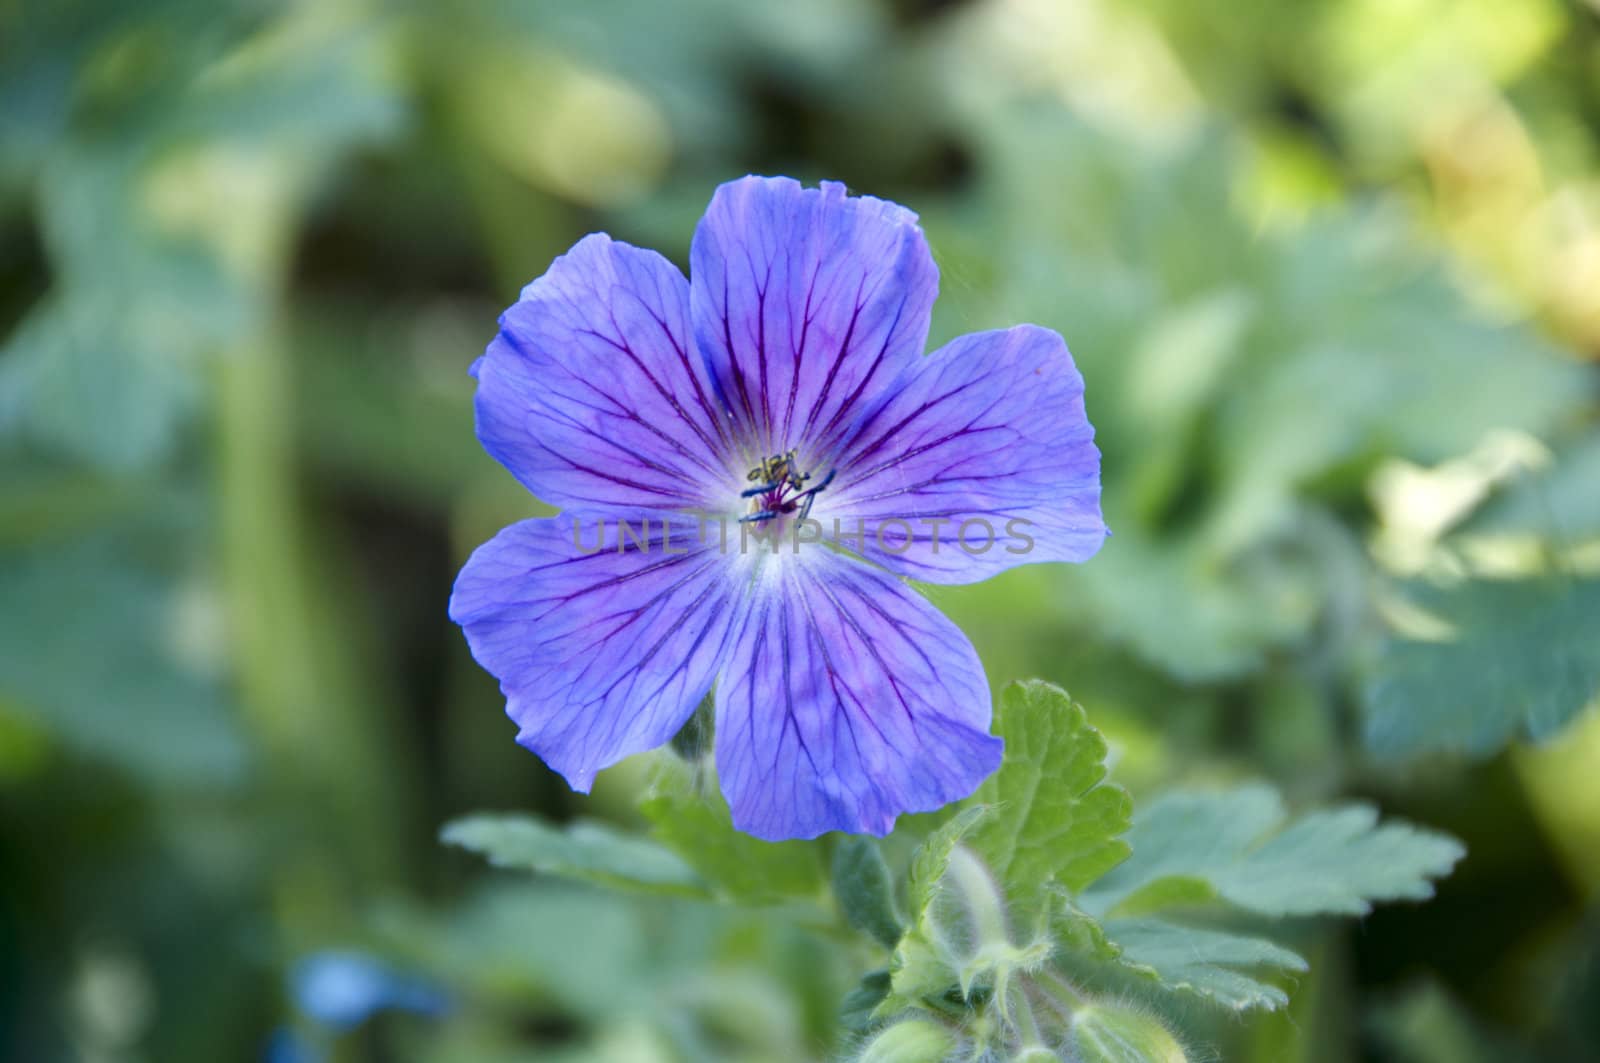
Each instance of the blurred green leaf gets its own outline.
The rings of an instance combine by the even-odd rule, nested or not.
[[[448,910],[430,911],[409,903],[391,902],[378,907],[372,919],[378,941],[390,952],[446,981],[480,994],[512,999],[550,995],[581,1015],[598,1017],[634,1006],[647,987],[645,919],[618,895],[551,883],[499,881],[476,888]]]
[[[1600,579],[1554,576],[1518,581],[1478,580],[1450,590],[1419,586],[1412,597],[1421,608],[1441,618],[1452,630],[1443,641],[1392,640],[1378,661],[1366,690],[1365,738],[1372,751],[1390,758],[1440,751],[1485,755],[1521,735],[1537,741],[1552,737],[1592,702],[1600,688]]]
[[[324,165],[338,149],[390,133],[399,114],[380,74],[384,34],[377,30],[346,31],[289,10],[255,24],[221,20],[186,42],[198,46],[180,62],[166,48],[187,38],[157,31],[118,42],[130,61],[147,47],[146,66],[160,74],[144,85],[118,86],[108,95],[123,112],[114,134],[87,121],[71,127],[35,161],[41,235],[52,266],[52,287],[0,349],[0,440],[23,441],[106,469],[143,468],[170,456],[181,427],[204,393],[200,372],[208,360],[261,324],[277,282],[271,250],[282,245],[278,228],[298,220],[280,209],[295,204],[307,164]]]
[[[634,892],[697,897],[707,896],[707,885],[672,851],[599,822],[575,822],[563,830],[521,814],[476,814],[450,822],[441,831],[441,840],[484,856],[495,866],[550,874]]]
[[[1057,109],[997,108],[979,136],[989,158],[965,220],[981,219],[988,241],[962,245],[939,309],[942,326],[952,332],[1028,318],[1056,328],[1066,337],[1088,383],[1087,401],[1105,459],[1105,509],[1115,535],[1092,563],[1063,576],[1065,608],[1079,627],[1122,642],[1159,667],[1187,681],[1241,678],[1260,668],[1268,653],[1304,646],[1330,599],[1353,594],[1330,536],[1305,536],[1307,524],[1342,525],[1365,468],[1386,453],[1428,462],[1467,452],[1494,429],[1547,433],[1571,418],[1586,402],[1585,371],[1528,329],[1494,322],[1455,287],[1399,209],[1329,211],[1302,225],[1262,230],[1239,204],[1236,163],[1227,136],[1207,129],[1160,149],[1096,132]]]
[[[1503,1060],[1532,1058],[1512,1054],[1500,1040],[1476,1024],[1462,1006],[1439,984],[1426,982],[1411,986],[1394,999],[1383,1002],[1372,1017],[1371,1026],[1376,1040],[1403,1063],[1489,1063]]]
[[[1256,785],[1218,793],[1168,793],[1138,812],[1127,838],[1133,855],[1086,890],[1079,900],[1087,911],[1097,914],[1147,913],[1175,905],[1190,906],[1218,897],[1247,910],[1274,917],[1323,914],[1366,915],[1375,901],[1427,899],[1434,892],[1431,880],[1448,874],[1465,851],[1454,838],[1401,823],[1378,824],[1375,810],[1364,804],[1313,812],[1290,823],[1281,798],[1271,787]]]
[[[1557,546],[1572,545],[1600,536],[1600,492],[1593,488],[1600,480],[1600,433],[1591,433],[1558,453],[1549,467],[1519,476],[1472,514],[1459,530],[1472,534],[1532,534]]]
[[[1262,667],[1269,652],[1291,646],[1309,630],[1321,601],[1313,560],[1300,555],[1306,540],[1281,550],[1277,541],[1260,541],[1250,550],[1228,555],[1194,535],[1160,538],[1134,527],[1117,531],[1093,563],[1066,575],[1065,581],[1078,603],[1075,612],[1110,638],[1123,642],[1143,659],[1182,679],[1195,682],[1246,676]]]
[[[840,1010],[840,1021],[848,1032],[861,1032],[873,1025],[875,1012],[889,994],[891,987],[891,976],[889,970],[880,968],[863,975],[859,984],[845,997]]]
[[[820,896],[825,880],[818,846],[807,842],[767,842],[734,829],[724,798],[714,787],[695,788],[684,778],[669,778],[665,773],[654,790],[640,802],[640,809],[653,824],[653,834],[692,867],[718,894],[745,903],[771,903],[795,898],[812,899]]]
[[[160,552],[146,546],[143,555],[132,547],[140,538],[98,534],[57,545],[42,545],[7,555],[0,569],[0,700],[38,722],[63,744],[81,754],[115,765],[156,786],[223,786],[243,782],[251,757],[214,671],[222,663],[208,658],[208,643],[218,619],[201,583],[186,590],[177,584],[178,574],[159,562]]]
[[[891,872],[875,842],[868,837],[847,837],[838,844],[833,855],[831,882],[835,898],[848,923],[891,949],[902,935],[902,923],[895,904]]]
[[[217,335],[165,302],[185,288],[191,297],[217,303],[206,291],[216,284],[174,285],[158,293],[142,292],[125,284],[86,287],[51,297],[38,304],[0,349],[0,441],[23,442],[110,470],[122,471],[146,466],[170,453],[182,417],[192,411],[202,392],[196,374],[200,352]],[[161,263],[148,261],[133,267],[147,273],[161,268]]]
[[[1261,338],[1273,344],[1256,350],[1252,386],[1230,395],[1222,455],[1245,478],[1268,477],[1287,488],[1375,448],[1421,461],[1436,461],[1469,451],[1492,429],[1516,429],[1540,434],[1556,425],[1581,404],[1584,371],[1529,329],[1501,326],[1473,307],[1450,282],[1438,260],[1419,251],[1403,218],[1373,211],[1366,214],[1333,214],[1277,241],[1264,304],[1269,310]]]
[[[1089,725],[1084,710],[1059,689],[1038,680],[1012,684],[1003,691],[997,708],[995,730],[1007,742],[1003,764],[968,801],[994,806],[994,811],[973,829],[966,843],[983,857],[1013,897],[1025,903],[1040,896],[1053,882],[1078,891],[1126,857],[1130,849],[1119,837],[1128,827],[1132,804],[1127,792],[1106,781],[1106,741]]]
[[[394,322],[353,322],[324,308],[300,322],[294,337],[296,404],[301,421],[299,444],[306,461],[336,477],[422,505],[436,505],[455,498],[467,478],[491,468],[470,428],[472,421],[471,382],[465,368],[482,339],[457,307],[439,307],[404,329]],[[426,360],[453,353],[437,371]],[[494,311],[484,307],[484,318],[492,320]],[[444,350],[442,340],[459,345]]]

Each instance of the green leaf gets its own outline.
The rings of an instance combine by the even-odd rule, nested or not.
[[[666,848],[595,821],[577,821],[563,830],[525,815],[480,813],[452,821],[441,830],[441,841],[479,853],[497,867],[531,870],[635,892],[696,897],[708,896],[708,888],[691,867]]]
[[[1271,787],[1256,785],[1218,793],[1173,793],[1162,796],[1138,814],[1128,837],[1134,854],[1082,895],[1082,904],[1090,913],[1127,915],[1222,898],[1242,908],[1266,915],[1367,914],[1374,900],[1425,899],[1433,895],[1432,879],[1446,875],[1465,852],[1456,839],[1401,823],[1378,825],[1376,812],[1367,805],[1352,805],[1312,813],[1286,826],[1287,814],[1279,795]]]
[[[911,920],[916,921],[920,919],[933,901],[935,888],[945,873],[955,846],[994,812],[991,807],[979,805],[965,808],[928,835],[915,853],[909,874],[907,892]]]
[[[412,900],[389,898],[375,907],[371,922],[383,951],[473,994],[475,998],[522,1000],[549,996],[578,1015],[598,1021],[627,1010],[652,991],[652,951],[662,940],[647,923],[651,913],[633,900],[614,893],[574,887],[565,882],[515,877],[494,877],[480,883],[449,907],[425,907]]]
[[[1235,156],[1224,137],[1205,130],[1155,157],[1045,106],[987,114],[978,136],[988,159],[965,210],[983,219],[987,241],[958,244],[968,225],[953,217],[941,248],[960,247],[963,284],[942,296],[934,319],[941,334],[971,322],[999,323],[1024,313],[1072,337],[1074,357],[1099,390],[1095,436],[1106,452],[1132,457],[1122,476],[1107,479],[1104,505],[1119,538],[1093,563],[1061,574],[1064,601],[1080,623],[1182,679],[1237,678],[1260,669],[1274,650],[1306,645],[1331,591],[1360,594],[1361,580],[1339,580],[1320,556],[1336,548],[1305,532],[1326,522],[1342,535],[1343,523],[1325,499],[1331,485],[1342,495],[1379,454],[1428,461],[1466,452],[1496,428],[1544,434],[1580,415],[1588,391],[1583,368],[1527,328],[1500,328],[1459,291],[1442,264],[1418,255],[1409,224],[1399,211],[1331,212],[1304,226],[1265,232],[1238,204]]]
[[[846,996],[841,1006],[841,1021],[846,1031],[861,1032],[874,1025],[874,1012],[889,995],[891,983],[890,972],[884,967],[867,973],[861,980]]]
[[[1087,622],[1169,674],[1198,683],[1238,677],[1260,670],[1269,650],[1297,643],[1314,622],[1321,600],[1315,582],[1315,565],[1270,540],[1260,541],[1248,554],[1235,554],[1212,542],[1213,525],[1158,537],[1135,525],[1118,531],[1117,548],[1097,556],[1094,565],[1073,569],[1068,575],[1075,611]]]
[[[666,764],[656,788],[640,802],[640,809],[653,824],[653,835],[687,862],[717,893],[738,902],[762,904],[800,897],[809,899],[819,896],[825,881],[818,847],[806,841],[767,842],[734,829],[726,803],[714,786],[691,786],[684,764]]]
[[[1307,971],[1307,964],[1298,954],[1266,940],[1150,919],[1110,921],[1104,925],[1107,935],[1121,947],[1123,964],[1153,969],[1166,989],[1193,994],[1238,1011],[1256,1008],[1277,1009],[1288,1002],[1287,992],[1248,973],[1263,969],[1271,973]]]
[[[1411,1063],[1504,1063],[1508,1060],[1561,1057],[1548,1051],[1543,1057],[1532,1057],[1525,1051],[1517,1052],[1504,1030],[1490,1030],[1435,980],[1418,982],[1374,1008],[1369,1024],[1375,1043],[1384,1050],[1381,1058],[1401,1060]],[[1593,1014],[1592,1009],[1582,1009],[1580,1013]]]
[[[255,761],[218,678],[217,650],[207,632],[214,604],[203,584],[183,587],[181,560],[167,555],[195,548],[194,539],[179,529],[193,515],[172,499],[162,496],[151,514],[92,533],[7,552],[0,568],[0,703],[8,715],[22,716],[71,751],[120,769],[151,785],[212,788],[230,787],[246,779]]]
[[[973,830],[968,842],[999,878],[1013,902],[1035,900],[1054,882],[1076,892],[1124,859],[1130,850],[1120,836],[1129,826],[1132,802],[1124,789],[1106,782],[1106,742],[1088,723],[1085,712],[1060,689],[1039,681],[1011,684],[1000,697],[995,728],[1007,743],[1003,764],[968,801],[994,805],[994,813]]]
[[[1378,664],[1366,692],[1365,738],[1371,750],[1394,758],[1441,750],[1486,756],[1521,734],[1538,741],[1552,737],[1594,700],[1600,689],[1600,579],[1551,578],[1521,581],[1476,581],[1454,590],[1421,589],[1416,604],[1445,621],[1454,631],[1448,641],[1392,641]]]
[[[160,347],[126,324],[137,315],[117,291],[78,292],[42,300],[0,348],[0,441],[25,440],[33,446],[120,473],[142,470],[170,454],[182,417],[194,408],[202,392],[192,362],[197,358],[192,337]]]
[[[895,907],[891,873],[876,843],[868,837],[848,837],[834,851],[832,870],[833,893],[849,925],[891,948],[897,943],[902,933],[902,924]]]
[[[37,185],[39,227],[50,259],[51,290],[0,349],[0,440],[15,439],[110,471],[140,470],[169,458],[180,440],[183,423],[207,396],[201,371],[209,358],[250,333],[274,288],[265,270],[240,268],[242,245],[259,254],[295,221],[304,182],[294,178],[307,159],[331,166],[354,143],[371,141],[400,127],[400,98],[379,71],[393,48],[393,35],[359,27],[340,28],[292,16],[264,20],[248,36],[217,35],[182,63],[176,37],[160,75],[132,90],[111,137],[100,122],[72,123],[51,141]],[[233,150],[258,160],[248,192],[214,162]],[[238,209],[242,193],[251,205],[269,201],[285,210]]]
[[[749,920],[716,905],[630,896],[525,876],[493,876],[446,906],[393,897],[378,903],[368,923],[374,934],[362,943],[403,969],[418,971],[470,1004],[500,1050],[484,1052],[482,1042],[465,1041],[441,1058],[430,1045],[423,1057],[435,1063],[500,1063],[563,1060],[797,1060],[811,1057],[805,1046],[817,1035],[800,1024],[796,997],[817,1003],[842,991],[835,964],[801,932],[771,920]],[[528,1048],[526,1034],[502,1024],[529,1015],[556,1018],[563,1024],[563,1044]],[[596,1050],[619,1028],[655,1029],[670,1034],[679,1048],[671,1053],[636,1048],[638,1040]]]
[[[1096,961],[1117,961],[1122,955],[1122,949],[1107,937],[1099,921],[1075,905],[1065,891],[1058,890],[1053,892],[1049,923],[1050,934],[1059,949],[1078,958]]]
[[[1212,883],[1203,877],[1181,874],[1160,877],[1140,887],[1118,901],[1115,906],[1115,914],[1122,916],[1138,916],[1157,912],[1171,908],[1199,907],[1216,901],[1219,895]]]
[[[1536,535],[1559,544],[1569,544],[1600,536],[1600,492],[1592,488],[1600,479],[1600,433],[1592,433],[1558,455],[1549,467],[1516,477],[1466,520],[1459,530],[1478,535],[1517,533]]]

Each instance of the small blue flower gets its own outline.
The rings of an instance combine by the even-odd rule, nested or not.
[[[323,1063],[327,1055],[319,1048],[313,1045],[289,1027],[278,1027],[271,1033],[263,1054],[264,1063]]]
[[[374,957],[359,952],[323,951],[309,956],[299,962],[291,973],[290,984],[294,1001],[304,1014],[325,1026],[337,1030],[354,1029],[380,1010],[402,1010],[429,1016],[441,1015],[449,1005],[443,993],[427,983],[399,974]]]
[[[499,679],[521,742],[583,792],[601,768],[670,740],[715,684],[716,766],[737,827],[766,839],[811,837],[830,830],[887,833],[900,813],[930,810],[966,795],[1000,763],[987,679],[968,639],[899,577],[935,583],[971,583],[1022,563],[1087,560],[1103,543],[1098,454],[1083,406],[1083,382],[1061,337],[1034,325],[965,336],[924,357],[938,274],[913,212],[827,183],[810,190],[787,178],[747,177],[719,187],[691,244],[692,284],[661,255],[591,234],[525,288],[475,368],[477,432],[486,450],[562,516],[512,524],[473,554],[457,580],[449,608],[479,663]]]

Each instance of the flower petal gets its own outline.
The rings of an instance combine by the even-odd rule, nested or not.
[[[450,604],[450,617],[462,626],[476,661],[500,680],[509,714],[521,729],[517,739],[584,793],[599,769],[668,741],[693,712],[725,659],[742,612],[734,560],[701,543],[694,523],[652,521],[642,546],[609,521],[603,526],[565,516],[524,521],[506,528],[472,555],[456,581]]]
[[[584,238],[523,290],[521,299],[501,316],[499,333],[473,368],[479,384],[476,403],[478,434],[485,448],[538,497],[557,507],[624,511],[703,508],[732,486],[728,424],[688,335],[688,284],[676,267],[657,254],[594,234]]]
[[[1084,407],[1084,384],[1061,337],[1048,329],[1026,325],[961,337],[926,358],[891,389],[893,397],[858,420],[841,448],[840,471],[817,513],[839,520],[846,535],[865,522],[861,552],[893,571],[930,583],[964,583],[985,579],[1016,565],[1041,562],[1082,562],[1097,552],[1107,534],[1100,507],[1100,457]]]
[[[716,689],[716,757],[721,784],[739,829],[769,840],[812,837],[831,830],[885,834],[900,813],[932,810],[968,794],[999,765],[1002,742],[988,733],[991,710],[990,692],[976,652],[962,633],[926,601],[886,573],[822,548],[779,559],[761,569],[751,610]]]
[[[923,353],[939,277],[913,212],[872,197],[848,197],[842,185],[826,181],[819,189],[806,189],[793,179],[748,177],[720,186],[696,231],[691,252],[691,304],[695,335],[716,387],[749,444],[759,449],[756,459],[800,447],[804,461],[820,460],[857,411]]]

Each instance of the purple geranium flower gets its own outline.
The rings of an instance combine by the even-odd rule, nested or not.
[[[565,513],[511,525],[474,553],[457,580],[449,609],[479,662],[499,679],[521,742],[583,792],[601,768],[670,740],[715,684],[715,756],[737,827],[766,839],[815,836],[831,829],[886,833],[900,812],[931,810],[967,794],[1000,763],[987,678],[967,637],[898,577],[941,583],[973,583],[1019,563],[1087,560],[1107,535],[1099,509],[1099,456],[1083,406],[1083,382],[1061,337],[1034,325],[965,336],[923,357],[938,274],[913,212],[830,183],[807,190],[791,179],[747,177],[719,187],[693,238],[690,282],[661,255],[590,234],[524,290],[476,367],[478,434],[485,448],[530,490]]]

